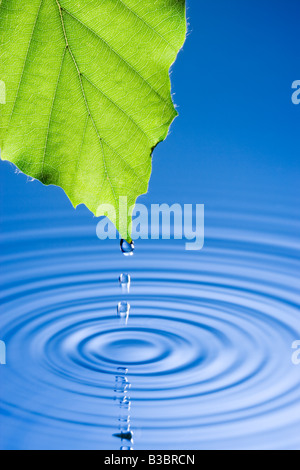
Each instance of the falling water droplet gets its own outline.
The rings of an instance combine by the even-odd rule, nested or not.
[[[131,432],[130,426],[130,422],[129,420],[127,421],[119,422],[119,433],[124,435],[125,434]]]
[[[124,384],[129,383],[128,380],[128,378],[123,376],[116,376],[115,380],[116,384]]]
[[[126,428],[126,430],[130,429],[130,416],[119,416],[119,420],[118,418],[119,424],[119,429],[123,429]]]
[[[129,430],[128,432],[122,433],[122,432],[114,434],[114,436],[120,438],[121,440],[132,441],[133,441],[133,432]]]
[[[123,398],[118,400],[119,405],[121,410],[128,410],[128,412],[131,408],[131,402],[130,397],[128,397],[124,396]]]
[[[131,387],[131,384],[129,383],[127,378],[123,376],[118,376],[116,377],[115,386],[115,392],[117,393],[126,394]]]
[[[128,242],[124,239],[122,239],[120,243],[120,247],[122,252],[125,256],[132,256],[134,253],[134,244],[133,240],[131,243]]]
[[[123,292],[128,292],[130,291],[130,287],[131,279],[130,275],[129,275],[125,273],[121,274],[119,278],[119,282]]]
[[[117,312],[119,317],[127,323],[129,317],[130,309],[130,305],[128,302],[124,301],[118,303]]]

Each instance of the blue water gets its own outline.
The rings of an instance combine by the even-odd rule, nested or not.
[[[201,252],[186,252],[181,241],[137,241],[134,257],[125,258],[120,251],[118,241],[99,241],[96,236],[96,220],[82,207],[74,210],[61,190],[45,187],[16,174],[10,164],[0,163],[1,232],[0,237],[1,284],[0,337],[7,344],[7,364],[0,367],[0,449],[117,449],[121,447],[138,449],[300,449],[300,367],[292,363],[292,342],[300,340],[299,283],[300,254],[299,133],[300,109],[291,104],[291,83],[300,77],[297,46],[299,33],[297,17],[298,2],[275,2],[270,12],[269,2],[201,2],[190,2],[190,36],[174,70],[174,87],[181,117],[176,120],[168,140],[155,151],[153,175],[148,195],[139,199],[146,204],[168,202],[205,204],[205,246]],[[131,307],[127,325],[117,317],[117,304],[121,301],[129,302]],[[131,274],[130,293],[119,288],[120,273]],[[134,443],[120,437],[120,427],[125,431],[130,423]]]

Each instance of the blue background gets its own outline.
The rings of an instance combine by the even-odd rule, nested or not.
[[[0,338],[8,344],[8,364],[0,367],[1,393],[0,448],[113,448],[115,441],[111,437],[110,423],[107,416],[87,430],[76,428],[80,419],[75,408],[61,423],[58,418],[46,418],[40,409],[50,407],[54,397],[43,382],[43,373],[48,374],[48,363],[36,365],[28,353],[28,374],[36,379],[35,387],[41,391],[36,406],[26,391],[27,379],[20,374],[21,345],[14,342],[15,328],[22,322],[8,302],[15,301],[18,308],[27,303],[25,291],[10,298],[7,291],[32,278],[37,261],[31,253],[39,249],[39,262],[52,267],[54,278],[60,275],[60,269],[51,264],[51,249],[61,250],[60,259],[64,260],[64,252],[75,258],[79,251],[94,250],[100,273],[113,281],[124,268],[136,272],[137,282],[152,275],[146,261],[153,250],[162,250],[161,264],[156,266],[157,273],[165,267],[164,253],[171,249],[174,257],[178,257],[178,283],[187,259],[200,263],[215,246],[215,239],[226,240],[232,251],[225,256],[233,258],[241,240],[246,241],[248,258],[254,255],[253,268],[258,267],[254,279],[259,279],[259,264],[267,254],[283,255],[274,265],[266,261],[270,274],[275,268],[282,277],[275,287],[275,278],[264,278],[265,285],[274,287],[274,298],[278,295],[282,304],[282,322],[294,329],[284,346],[268,350],[265,357],[267,364],[280,355],[282,368],[274,389],[279,388],[280,376],[296,391],[300,369],[291,364],[291,341],[300,339],[299,298],[298,289],[283,277],[289,275],[296,284],[299,261],[299,203],[300,107],[291,102],[293,80],[300,80],[299,33],[300,4],[298,0],[250,0],[189,0],[188,5],[189,32],[186,43],[172,69],[172,88],[179,115],[172,126],[168,139],[156,148],[153,159],[153,170],[148,194],[140,198],[138,202],[155,203],[205,203],[206,217],[206,243],[202,254],[186,254],[183,243],[167,242],[143,242],[137,244],[136,265],[117,259],[118,246],[115,241],[100,242],[96,237],[96,219],[82,206],[74,210],[61,188],[43,186],[37,182],[28,182],[25,175],[16,175],[12,165],[0,162],[1,240],[4,268],[1,273],[4,300],[1,309]],[[300,429],[298,409],[299,396],[292,396],[287,409],[282,404],[282,416],[271,413],[265,415],[266,433],[261,437],[259,422],[240,421],[242,432],[228,430],[216,427],[214,436],[204,438],[200,431],[204,425],[199,417],[197,439],[193,431],[187,440],[160,427],[156,437],[143,431],[143,413],[136,411],[136,448],[258,448],[300,448]],[[25,270],[17,263],[27,254]],[[293,308],[293,319],[285,317],[288,308]],[[260,392],[270,384],[267,379],[258,388]],[[181,405],[180,401],[171,417],[174,421]],[[141,260],[145,263],[143,275],[139,278]],[[112,261],[102,258],[108,249]],[[225,403],[227,398],[218,396],[215,401]],[[254,249],[251,244],[256,239],[260,249]],[[30,324],[30,311],[23,314]],[[96,431],[102,436],[97,447]],[[30,334],[24,347],[30,349]],[[184,423],[185,429],[192,429],[192,424]],[[117,294],[113,292],[109,300],[113,302]],[[84,262],[80,260],[82,273],[85,269]],[[250,437],[244,432],[250,426]],[[18,279],[18,268],[23,275]],[[147,400],[142,396],[135,401]],[[234,275],[239,278],[239,268]],[[285,294],[279,294],[281,286]],[[43,303],[42,295],[37,302]]]

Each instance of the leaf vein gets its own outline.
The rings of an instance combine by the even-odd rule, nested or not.
[[[44,150],[43,154],[43,158],[41,174],[42,178],[43,178],[44,173],[44,169],[46,156],[48,144],[51,125],[54,107],[60,80],[64,62],[65,57],[67,49],[65,47],[64,52],[62,58],[60,67],[57,81],[56,86],[54,93],[52,104],[50,112],[48,124]]]
[[[111,52],[112,52],[121,59],[122,62],[136,74],[141,78],[143,82],[147,84],[147,86],[151,88],[156,95],[164,102],[168,103],[168,101],[163,97],[161,95],[148,81],[147,79],[143,77],[139,71],[132,65],[119,53],[101,36],[86,24],[77,18],[77,17],[67,10],[65,8],[61,7],[62,11],[63,11],[69,16],[79,23],[107,46]]]
[[[175,53],[177,52],[174,46],[161,34],[152,26],[145,20],[140,16],[130,7],[123,1],[121,0],[118,1],[135,16],[140,20],[149,28],[153,31],[159,36],[172,48]]]
[[[12,110],[9,117],[8,121],[7,130],[8,130],[15,110],[16,104],[18,99],[21,86],[25,71],[28,59],[30,48],[31,50],[32,41],[34,36],[40,13],[42,5],[44,0],[41,0],[37,14],[34,24],[28,47],[25,58],[24,64],[22,70],[21,75],[16,94]]]
[[[107,99],[129,119],[144,135],[148,140],[149,141],[150,141],[150,137],[147,134],[137,122],[123,109],[111,98],[104,92],[101,90],[99,86],[98,86],[89,79],[86,75],[82,74],[83,78],[86,80]]]
[[[76,68],[80,84],[81,90],[87,111],[91,119],[94,128],[98,137],[102,151],[102,156],[103,160],[104,170],[111,187],[116,203],[117,203],[115,192],[109,177],[105,156],[103,148],[102,140],[93,117],[89,106],[84,88],[82,79],[82,75],[79,69],[77,62],[71,49],[68,40],[65,26],[64,22],[63,13],[65,11],[61,6],[58,0],[55,0],[58,7],[61,20],[62,27],[66,43],[66,48],[69,52]]]

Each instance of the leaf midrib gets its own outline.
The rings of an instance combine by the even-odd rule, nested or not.
[[[80,71],[76,60],[70,47],[67,35],[63,17],[63,10],[58,0],[55,0],[59,9],[59,13],[60,15],[63,32],[66,44],[66,49],[70,54],[76,68],[79,79],[81,89],[88,115],[92,122],[94,128],[96,132],[100,144],[103,161],[105,176],[109,182],[112,192],[114,198],[117,205],[118,205],[117,197],[110,178],[107,167],[104,151],[102,139],[100,135],[94,119],[91,112],[87,99],[82,79],[82,75]]]

